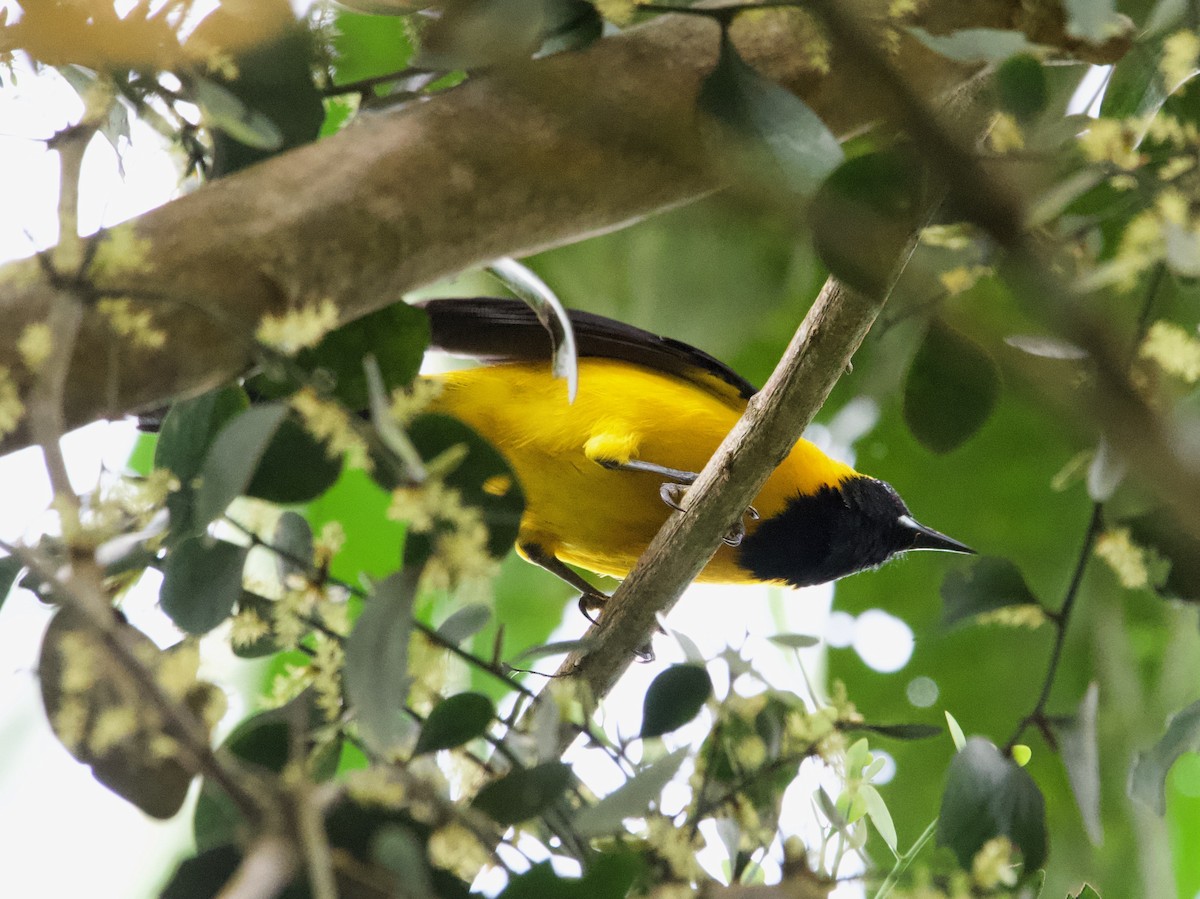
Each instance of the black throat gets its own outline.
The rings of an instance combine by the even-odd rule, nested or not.
[[[824,486],[814,494],[793,496],[782,512],[761,523],[755,532],[744,539],[739,549],[739,564],[760,580],[785,582],[797,587],[815,585],[880,565],[896,553],[913,547],[912,534],[897,526],[898,519],[909,512],[890,484],[859,475],[836,486]]]

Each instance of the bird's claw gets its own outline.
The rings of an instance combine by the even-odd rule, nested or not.
[[[743,520],[740,517],[738,520],[722,538],[725,544],[732,547],[736,547],[741,544],[746,535],[746,528]],[[756,509],[752,506],[748,506],[743,517],[748,517],[752,520],[758,521],[760,516]]]
[[[595,613],[601,611],[609,598],[600,593],[588,592],[581,592],[578,602],[578,606],[580,613],[594,625],[598,623],[598,619]]]
[[[685,512],[686,508],[682,504],[682,500],[687,490],[688,485],[671,482],[663,482],[660,487],[660,497],[665,504],[672,509],[679,512]]]

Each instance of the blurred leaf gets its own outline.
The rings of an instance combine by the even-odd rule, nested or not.
[[[362,411],[368,409],[368,391],[363,359],[369,355],[374,357],[380,369],[387,392],[409,385],[417,373],[429,340],[429,324],[426,312],[400,301],[352,321],[328,333],[317,346],[299,351],[292,360],[297,367],[332,386],[332,395],[349,409]],[[284,381],[274,380],[264,372],[247,382],[256,396],[273,399],[290,394],[296,385]]]
[[[1029,121],[1041,113],[1046,106],[1048,98],[1048,88],[1044,71],[1038,59],[1023,52],[1004,61],[996,71],[995,78],[997,97],[1000,107],[1021,121]]]
[[[554,291],[529,267],[510,257],[503,257],[486,266],[488,273],[498,279],[505,287],[531,307],[539,321],[549,334],[552,348],[551,365],[554,377],[566,380],[568,403],[575,403],[578,386],[578,360],[575,334],[568,312]]]
[[[976,853],[988,841],[997,836],[1006,836],[1021,850],[1027,873],[1043,865],[1047,850],[1044,801],[1040,791],[1028,773],[1000,753],[996,746],[981,738],[972,737],[951,761],[937,829],[938,844],[950,846],[963,868],[969,871]]]
[[[964,62],[982,62],[991,63],[1000,62],[1019,53],[1027,54],[1038,50],[1038,45],[1031,43],[1023,32],[988,28],[978,28],[962,29],[939,35],[932,34],[920,27],[913,26],[908,29],[910,33],[931,50],[949,59]]]
[[[194,531],[198,531],[221,515],[233,500],[244,494],[253,477],[266,450],[288,413],[286,405],[274,403],[249,408],[227,423],[216,436],[205,458],[200,474],[200,483],[195,500],[193,526]]]
[[[1101,899],[1100,895],[1094,888],[1085,883],[1075,894],[1069,895],[1068,899]]]
[[[642,738],[657,737],[674,730],[692,721],[712,694],[712,682],[707,670],[702,666],[687,664],[670,666],[656,676],[645,694],[643,705],[643,718],[640,734]]]
[[[917,723],[885,725],[868,723],[855,724],[851,729],[855,731],[867,731],[900,740],[921,740],[939,736],[943,733],[943,729],[935,725]]]
[[[286,581],[292,575],[308,576],[312,570],[314,559],[314,544],[312,530],[307,520],[297,512],[287,509],[280,516],[271,538],[271,546],[278,552],[273,553],[278,577],[281,583]]]
[[[1164,734],[1152,748],[1136,754],[1131,772],[1129,784],[1129,796],[1153,809],[1160,816],[1166,812],[1165,790],[1166,778],[1172,766],[1182,753],[1200,750],[1200,702],[1196,702],[1172,716]]]
[[[867,153],[843,162],[826,180],[814,198],[809,213],[815,250],[829,271],[854,288],[871,295],[878,295],[886,289],[922,218],[925,175],[913,160],[897,151]]]
[[[1017,567],[1007,559],[985,556],[973,560],[966,565],[951,570],[945,577],[940,591],[944,609],[943,624],[948,627],[983,613],[1010,606],[1040,604]]]
[[[1160,44],[1153,42],[1134,42],[1119,65],[1114,66],[1100,106],[1100,117],[1118,120],[1132,116],[1148,117],[1158,110],[1166,98],[1158,68]]]
[[[894,823],[886,804],[875,787],[870,784],[862,784],[859,788],[859,793],[866,805],[866,814],[890,850],[895,854],[897,849],[897,836]]]
[[[1033,335],[1013,335],[1005,339],[1005,343],[1028,354],[1048,359],[1069,360],[1081,360],[1087,358],[1087,351],[1074,344],[1055,338]]]
[[[414,751],[417,755],[460,746],[484,734],[495,717],[496,711],[492,701],[483,694],[468,692],[448,697],[440,701],[429,714],[422,727]]]
[[[420,568],[407,568],[377,584],[372,596],[364,604],[363,610],[346,642],[344,678],[346,694],[354,710],[363,739],[373,751],[386,756],[395,751],[413,731],[414,724],[404,711],[412,679],[408,671],[408,650],[412,629],[412,609],[420,572]]]
[[[1127,472],[1127,463],[1111,446],[1107,440],[1102,437],[1098,444],[1096,452],[1088,469],[1086,482],[1089,497],[1095,502],[1104,502],[1111,498],[1113,494],[1124,479]]]
[[[1101,784],[1096,720],[1098,705],[1098,686],[1094,681],[1088,687],[1072,719],[1068,722],[1054,727],[1065,768],[1086,831],[1093,844],[1099,846],[1103,841],[1103,828],[1101,810]]]
[[[486,605],[475,603],[464,606],[453,613],[437,628],[439,635],[448,642],[455,644],[459,644],[473,636],[488,625],[492,617],[491,609]]]
[[[203,97],[213,130],[214,156],[212,177],[221,177],[286,150],[311,142],[317,137],[325,114],[321,95],[313,81],[314,46],[312,34],[295,17],[285,0],[256,0],[256,15],[268,12],[289,23],[265,41],[233,56],[231,70],[236,77],[228,78],[214,74],[207,78],[190,78],[186,83],[198,105]],[[190,39],[198,44],[224,45],[217,35],[242,28],[238,10],[221,5],[199,23]]]
[[[1067,15],[1066,33],[1070,36],[1095,44],[1100,44],[1124,30],[1123,19],[1117,15],[1115,0],[1063,0],[1063,8]]]
[[[222,131],[235,140],[251,148],[267,151],[275,151],[282,147],[284,138],[280,130],[268,116],[249,108],[232,92],[215,81],[201,76],[193,76],[190,82],[190,93],[192,101],[200,108],[206,127]]]
[[[585,838],[623,832],[623,819],[645,816],[649,810],[651,804],[657,802],[664,788],[676,774],[691,750],[685,746],[657,760],[641,770],[619,787],[592,806],[581,809],[572,822],[573,830]]]
[[[315,499],[331,487],[341,473],[343,462],[341,458],[331,458],[324,443],[311,434],[294,415],[290,414],[283,418],[263,452],[251,479],[244,489],[245,495],[280,504],[299,504]]]
[[[1132,536],[1138,545],[1148,548],[1160,559],[1170,564],[1165,576],[1151,564],[1151,578],[1154,589],[1161,595],[1194,603],[1200,601],[1200,542],[1185,529],[1169,509],[1160,508],[1121,523],[1129,528]]]
[[[959,723],[949,711],[944,712],[947,723],[949,732],[956,750],[956,752],[961,752],[967,743],[965,735]]]
[[[537,53],[538,57],[571,50],[580,50],[590,45],[602,36],[604,27],[604,19],[595,5],[587,0],[559,0],[551,5],[551,10],[558,13],[548,23],[546,36]]]
[[[0,608],[2,608],[5,601],[9,595],[16,580],[23,568],[21,561],[15,556],[0,557]]]
[[[549,643],[530,647],[522,651],[515,661],[526,662],[545,657],[585,650],[592,645],[593,641],[584,637],[579,639],[556,641]]]
[[[995,363],[978,344],[948,327],[939,320],[934,320],[910,367],[905,383],[903,412],[905,420],[913,435],[928,449],[937,453],[946,453],[960,446],[979,430],[991,414],[999,393],[999,374]]]
[[[427,414],[418,417],[408,426],[408,435],[424,460],[433,460],[447,450],[461,446],[467,449],[466,457],[443,477],[445,484],[459,491],[465,503],[479,508],[488,530],[487,550],[494,557],[503,557],[513,546],[524,509],[524,495],[518,481],[499,452],[466,425],[448,416]],[[406,558],[411,558],[409,545],[423,543],[428,547],[430,535],[410,534],[405,548]]]
[[[77,760],[89,766],[96,780],[152,817],[165,820],[176,815],[185,800],[193,774],[183,766],[175,754],[162,754],[161,743],[168,738],[157,714],[148,703],[142,704],[143,691],[121,664],[117,662],[83,617],[69,607],[63,607],[54,615],[43,639],[38,666],[38,679],[48,722],[64,746]],[[152,670],[172,653],[160,651],[148,637],[120,620],[116,625]],[[186,692],[182,701],[191,712],[198,712],[215,699],[216,687],[198,680]],[[80,684],[80,673],[85,672],[84,684]]]
[[[379,828],[374,835],[371,845],[371,856],[381,865],[397,876],[393,893],[388,893],[389,899],[394,896],[398,899],[422,899],[435,894],[431,880],[425,847],[415,836],[409,828],[398,824],[388,824]]]
[[[216,436],[226,423],[248,407],[249,401],[245,391],[239,386],[227,386],[172,405],[163,421],[155,449],[154,468],[171,470],[181,485],[167,497],[173,535],[193,532],[193,507],[195,496],[193,481],[200,472],[205,458]]]
[[[339,9],[334,17],[331,37],[333,82],[336,86],[402,71],[408,65],[414,50],[409,32],[411,25],[402,17],[369,15]]]
[[[802,649],[820,645],[821,641],[820,637],[802,634],[776,634],[768,637],[771,642],[782,647],[794,649]]]
[[[610,850],[591,860],[582,878],[568,878],[557,875],[549,861],[533,865],[528,871],[511,877],[507,886],[497,899],[600,899],[626,899],[643,867],[642,859],[632,853]]]
[[[242,593],[242,576],[248,550],[244,547],[203,536],[185,540],[169,551],[163,566],[163,579],[159,596],[160,606],[178,627],[188,633],[201,634],[208,632],[228,618]]]
[[[232,845],[223,845],[200,850],[196,855],[180,861],[172,876],[159,895],[159,899],[217,899],[225,892],[225,888],[237,872],[242,862],[242,853],[239,847]],[[292,899],[292,891],[288,890],[281,894],[282,899]]]
[[[1200,278],[1200,237],[1175,223],[1168,222],[1164,224],[1166,261],[1171,271],[1183,278]]]
[[[703,81],[697,101],[699,108],[725,126],[740,143],[730,148],[738,166],[746,176],[800,197],[810,197],[825,179],[845,158],[838,140],[810,107],[796,96],[776,83],[760,75],[741,58],[727,32],[723,28],[717,65]]]
[[[529,768],[515,770],[482,788],[471,804],[501,825],[513,825],[538,815],[558,800],[566,789],[571,777],[571,767],[561,762],[548,762]]]
[[[539,45],[549,23],[550,2],[545,0],[459,0],[443,8],[441,16],[422,29],[420,50],[413,63],[419,67],[447,71],[458,69],[468,70],[513,62],[530,56]]]

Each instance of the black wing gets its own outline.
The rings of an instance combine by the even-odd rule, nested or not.
[[[431,347],[452,353],[494,362],[511,361],[549,360],[552,347],[549,334],[530,307],[520,300],[482,297],[466,299],[433,299],[416,304],[428,313],[431,324]],[[580,357],[619,359],[687,380],[727,400],[746,400],[758,391],[755,387],[723,363],[706,353],[685,343],[655,334],[609,318],[578,310],[568,310]]]

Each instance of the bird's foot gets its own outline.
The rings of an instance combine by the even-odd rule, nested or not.
[[[738,520],[723,537],[722,539],[725,544],[732,547],[736,547],[740,545],[746,535],[746,528],[743,519],[739,518]],[[759,514],[753,506],[748,506],[743,516],[756,521],[760,518]]]
[[[598,614],[608,602],[609,596],[596,592],[581,592],[578,602],[578,607],[581,613],[594,625],[598,624]],[[656,656],[648,639],[645,643],[635,649],[634,654],[638,661],[644,663],[652,662]],[[666,632],[659,626],[658,631],[664,633]]]

